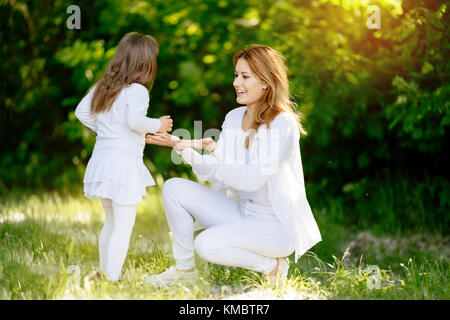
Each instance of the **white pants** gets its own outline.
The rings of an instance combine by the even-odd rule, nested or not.
[[[173,178],[166,181],[163,187],[162,198],[167,220],[173,237],[173,255],[177,263],[177,269],[186,270],[195,267],[194,256],[194,248],[198,255],[209,262],[223,265],[246,268],[254,271],[268,273],[276,266],[276,258],[290,255],[294,250],[293,244],[281,222],[274,215],[270,207],[258,206],[250,202],[242,203],[237,203],[229,199],[222,194],[190,180],[178,178]],[[194,226],[194,217],[206,229],[193,240]]]
[[[127,254],[130,238],[135,221],[137,205],[121,205],[109,199],[102,198],[101,200],[105,213],[105,223],[100,234],[99,243],[100,268],[109,280],[114,281],[119,280],[121,270]]]

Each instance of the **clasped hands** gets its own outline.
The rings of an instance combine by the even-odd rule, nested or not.
[[[162,123],[161,127],[157,132],[152,135],[147,135],[144,141],[148,144],[153,144],[161,146],[166,146],[171,147],[178,151],[182,151],[183,149],[188,148],[203,149],[213,153],[216,147],[215,141],[211,138],[198,139],[190,140],[182,140],[178,137],[167,133],[167,131],[171,131],[172,129],[173,122],[170,116],[164,116],[159,118]],[[167,123],[167,125],[163,124]]]

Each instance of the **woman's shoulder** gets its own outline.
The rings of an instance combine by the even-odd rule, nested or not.
[[[242,116],[246,109],[246,106],[241,106],[243,107],[238,107],[233,109],[226,114],[225,119],[225,120],[229,120],[237,118],[242,118]]]
[[[297,121],[293,114],[285,111],[280,113],[274,118],[270,124],[270,126],[279,127],[298,127]]]
[[[298,124],[297,120],[294,115],[289,112],[281,112],[271,121],[270,125],[270,129],[266,129],[267,133],[272,132],[277,132],[287,139],[289,140],[291,139],[287,137],[291,137],[297,141],[300,137],[300,133]]]
[[[238,128],[242,125],[240,121],[246,109],[245,105],[244,107],[238,107],[233,109],[226,114],[222,126],[222,128]]]

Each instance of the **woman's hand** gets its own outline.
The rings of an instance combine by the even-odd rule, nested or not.
[[[145,141],[148,144],[156,144],[154,145],[173,147],[182,141],[176,136],[166,133],[157,133],[159,132],[155,133],[155,134],[146,136]]]
[[[174,146],[174,149],[177,151],[181,151],[185,149],[186,148],[192,148],[192,141],[190,140],[182,140]]]
[[[203,149],[212,152],[216,149],[216,144],[212,138],[206,138],[204,139],[183,140],[182,139],[181,143],[185,148],[190,147],[190,148],[199,149]],[[181,148],[181,145],[177,147]]]
[[[208,137],[209,138],[201,139],[201,148],[208,151],[212,153],[215,149],[216,148],[216,144],[213,139]]]
[[[180,151],[186,148],[203,149],[212,152],[216,149],[216,144],[212,138],[206,138],[204,139],[183,140],[174,148]]]

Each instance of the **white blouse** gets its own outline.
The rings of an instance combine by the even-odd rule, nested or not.
[[[142,84],[132,83],[118,94],[110,110],[96,114],[91,114],[91,103],[95,87],[91,89],[78,105],[75,111],[76,117],[86,126],[97,134],[93,153],[88,163],[84,178],[84,195],[91,199],[98,197],[111,199],[118,203],[128,205],[139,203],[146,192],[146,187],[156,184],[148,169],[143,162],[143,151],[145,147],[145,133],[155,133],[160,128],[161,120],[146,117],[149,101],[149,92]]]
[[[249,200],[257,205],[271,207],[270,198],[269,200],[268,186],[266,182],[262,187],[255,191],[250,192],[240,191],[239,192],[239,199],[242,201]]]
[[[109,111],[96,114],[91,114],[91,102],[95,87],[90,90],[88,94],[84,97],[75,110],[76,117],[86,126],[97,133],[95,149],[106,148],[115,148],[128,150],[141,156],[145,146],[145,133],[155,133],[161,126],[161,120],[154,118],[150,118],[146,116],[149,105],[149,94],[147,88],[138,83],[132,83],[120,92]]]
[[[187,148],[179,153],[186,162],[191,165],[199,180],[213,182],[213,189],[218,190],[224,187],[229,190],[228,195],[235,193],[249,193],[261,191],[266,186],[270,203],[275,214],[287,230],[295,245],[295,261],[309,249],[322,240],[317,224],[314,218],[306,196],[299,143],[300,135],[296,121],[290,114],[285,112],[278,115],[270,124],[270,129],[265,125],[261,125],[254,137],[249,149],[249,161],[245,162],[245,153],[242,153],[242,146],[235,145],[244,141],[246,135],[241,127],[242,119],[247,107],[239,107],[231,111],[226,115],[215,151],[209,155],[202,155],[191,148]]]

